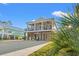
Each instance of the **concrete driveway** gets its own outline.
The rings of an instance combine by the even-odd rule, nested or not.
[[[8,40],[10,41],[7,40],[5,41],[0,41],[0,55],[7,53],[8,53],[19,50],[26,48],[27,48],[38,45],[45,43],[47,42],[45,41],[33,41],[29,40],[31,41],[25,40],[27,41],[21,40]]]

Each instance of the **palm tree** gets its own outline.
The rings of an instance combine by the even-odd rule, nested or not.
[[[76,4],[75,9],[75,11],[74,11],[77,17],[78,15],[79,17],[79,4]]]
[[[60,54],[60,52],[64,50],[64,52],[63,55],[79,55],[79,17],[78,17],[78,13],[77,12],[79,11],[77,10],[77,12],[74,12],[74,14],[72,15],[68,13],[67,15],[69,16],[65,16],[64,14],[63,17],[61,18],[62,20],[58,24],[62,25],[60,26],[60,28],[57,28],[58,30],[55,37],[53,38],[53,42],[54,42],[54,47],[53,47],[53,50],[51,50],[51,53],[52,55],[57,55]],[[76,7],[78,9],[78,7]],[[78,6],[78,4],[77,5]],[[77,14],[76,13],[77,13]],[[57,25],[56,26],[57,26]]]
[[[10,28],[8,27],[12,25],[11,21],[1,21],[1,22],[3,26],[1,27],[3,27],[2,30],[3,31],[2,36],[2,41],[4,38],[4,34],[5,36],[6,30],[8,30]],[[9,37],[8,33],[7,36]]]

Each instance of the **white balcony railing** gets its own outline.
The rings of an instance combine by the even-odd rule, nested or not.
[[[27,28],[27,31],[32,31],[43,30],[52,30],[52,26],[37,26],[35,27]]]

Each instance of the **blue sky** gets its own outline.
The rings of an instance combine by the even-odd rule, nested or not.
[[[9,20],[14,24],[12,25],[18,27],[22,28],[26,28],[26,22],[27,22],[40,17],[44,17],[51,18],[52,17],[57,18],[57,16],[55,15],[53,15],[53,13],[58,11],[61,12],[67,13],[68,12],[73,13],[73,8],[75,4],[70,4],[72,3],[68,4],[58,4],[50,3],[52,4],[45,3],[41,4],[43,3],[37,4],[39,3],[35,4],[31,3],[32,4],[28,3],[22,3],[10,4],[4,3],[6,4],[0,4],[0,20],[5,20],[5,21]]]

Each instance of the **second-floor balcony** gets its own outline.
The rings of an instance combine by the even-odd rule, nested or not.
[[[41,19],[39,20],[38,20],[30,22],[27,23],[27,31],[46,31],[54,29],[54,21],[49,19],[50,20],[47,19],[43,20],[45,19]]]
[[[29,27],[28,26],[27,31],[36,31],[47,30],[52,30],[53,29],[52,25],[47,25],[49,26],[44,25],[46,26],[37,26],[33,27],[35,26]]]

